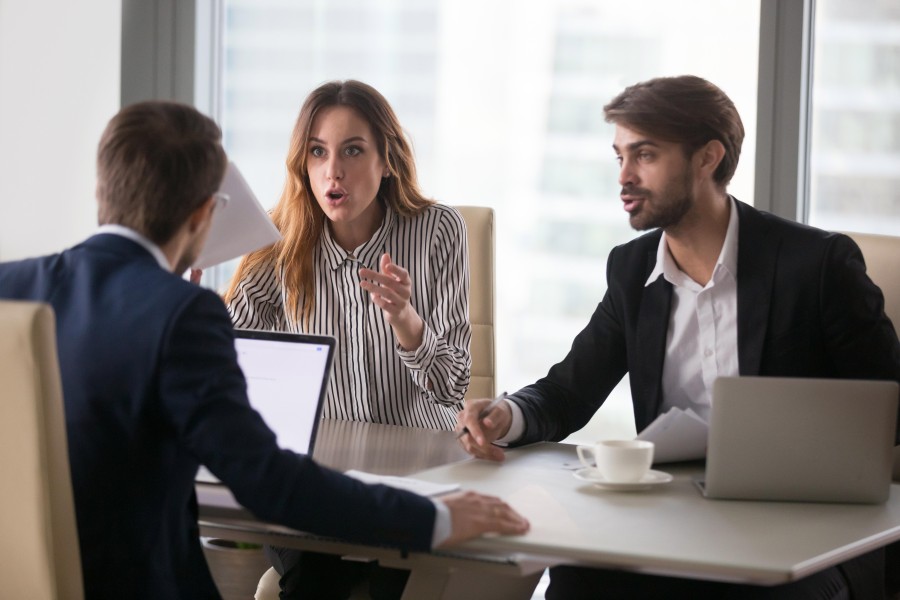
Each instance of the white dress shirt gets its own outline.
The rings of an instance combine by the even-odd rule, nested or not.
[[[737,273],[738,219],[737,210],[732,201],[729,221],[724,242],[711,278],[705,286],[701,286],[678,268],[668,249],[665,231],[660,240],[655,268],[645,283],[649,285],[662,276],[673,285],[673,290],[662,379],[663,399],[661,410],[665,412],[672,408],[691,409],[704,419],[708,421],[713,383],[718,376],[738,375],[737,317]]]

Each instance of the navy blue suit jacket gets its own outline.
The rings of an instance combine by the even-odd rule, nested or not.
[[[238,501],[262,519],[315,533],[424,551],[430,547],[435,509],[429,499],[379,486],[367,486],[277,446],[274,435],[247,402],[245,381],[236,359],[231,321],[219,296],[162,269],[145,249],[125,237],[100,233],[61,254],[0,265],[0,298],[46,301],[55,309],[73,488],[87,598],[218,598],[199,543],[194,477],[201,462],[233,491]]]

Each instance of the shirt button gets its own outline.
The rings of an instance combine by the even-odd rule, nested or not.
[[[712,356],[713,355],[713,351],[710,349],[708,348],[704,350],[704,356],[707,357],[707,358]]]

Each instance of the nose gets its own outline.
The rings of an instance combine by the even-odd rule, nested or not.
[[[328,160],[326,167],[326,177],[330,180],[336,181],[342,179],[344,174],[340,160],[338,156],[332,155]]]
[[[638,180],[633,164],[628,160],[623,158],[621,163],[618,181],[621,186],[624,186],[628,184],[637,184]]]

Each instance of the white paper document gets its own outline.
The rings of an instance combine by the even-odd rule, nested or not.
[[[707,445],[708,431],[708,424],[692,410],[683,410],[676,407],[661,415],[638,435],[636,439],[654,442],[654,464],[662,463],[701,459],[705,458]]]
[[[434,497],[461,489],[458,483],[443,484],[430,482],[412,478],[384,475],[380,475],[354,470],[345,471],[346,475],[368,484],[381,484],[409,491],[423,496]]]
[[[205,245],[193,267],[197,269],[204,269],[270,245],[281,239],[281,235],[257,199],[234,163],[230,162],[219,191],[229,196],[229,200],[226,204],[215,209],[209,234]]]

